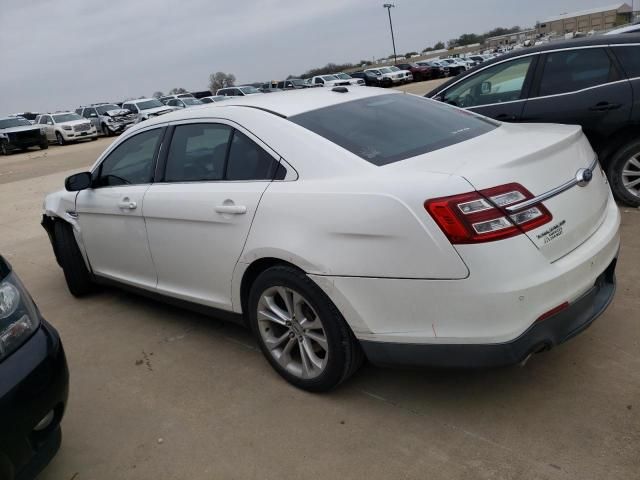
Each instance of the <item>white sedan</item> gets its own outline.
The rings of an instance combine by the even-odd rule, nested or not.
[[[350,376],[365,357],[378,364],[472,367],[512,364],[567,340],[588,326],[609,305],[615,290],[614,270],[619,247],[619,213],[593,151],[578,126],[504,124],[424,98],[389,90],[336,87],[292,91],[285,95],[261,95],[175,112],[151,119],[126,131],[97,160],[89,172],[76,174],[66,179],[66,190],[51,194],[45,199],[43,221],[72,294],[80,297],[102,282],[121,285],[168,300],[242,321],[251,327],[264,354],[276,371],[292,384],[311,391],[329,390]]]

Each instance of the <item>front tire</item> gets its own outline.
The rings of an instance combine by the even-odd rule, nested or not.
[[[54,228],[55,247],[58,258],[63,271],[68,288],[71,294],[76,297],[80,297],[86,295],[92,291],[94,287],[91,274],[88,269],[78,246],[71,226],[62,221],[56,221]]]
[[[616,199],[632,207],[640,207],[640,140],[635,140],[626,144],[613,155],[609,162],[607,170],[607,175],[611,184],[612,190]]]
[[[60,132],[56,132],[56,138],[58,145],[62,146],[66,144],[66,142],[64,138]]]
[[[5,156],[10,154],[8,153],[10,153],[6,142],[0,142],[0,154]]]
[[[270,268],[260,274],[251,287],[248,304],[249,322],[263,353],[271,365],[283,378],[296,387],[313,392],[323,392],[333,389],[353,374],[362,363],[363,353],[357,341],[337,308],[320,288],[303,272],[292,267],[283,265]]]
[[[102,124],[102,134],[106,137],[110,137],[111,135],[111,133],[109,129],[106,124]]]
[[[40,149],[43,150],[48,149],[49,147],[48,142],[46,141],[40,144]]]

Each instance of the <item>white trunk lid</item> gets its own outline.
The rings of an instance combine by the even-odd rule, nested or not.
[[[528,125],[504,124],[492,132],[462,143],[405,161],[401,168],[424,170],[453,174],[465,178],[477,191],[510,183],[519,183],[535,196],[539,196],[575,179],[578,170],[592,167],[597,157],[578,126],[532,124]],[[550,222],[526,233],[535,246],[552,262],[575,249],[589,238],[602,223],[610,196],[610,189],[601,168],[596,164],[591,181],[585,186],[574,186],[542,203],[554,217]]]

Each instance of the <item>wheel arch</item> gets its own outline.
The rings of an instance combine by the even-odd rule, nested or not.
[[[600,162],[605,169],[613,156],[630,142],[640,138],[640,125],[629,125],[617,131],[607,139],[606,143],[602,147],[599,152],[599,156]]]
[[[234,310],[240,313],[247,312],[247,304],[251,287],[260,274],[270,268],[279,265],[289,266],[305,273],[303,269],[291,262],[277,257],[263,257],[254,260],[249,264],[243,264],[244,269],[239,276],[239,288],[236,289],[238,296],[234,295]]]

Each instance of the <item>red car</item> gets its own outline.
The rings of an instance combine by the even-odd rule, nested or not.
[[[416,63],[404,63],[402,64],[396,64],[397,67],[403,70],[407,70],[411,72],[415,81],[421,81],[436,78],[436,73],[432,67],[419,65]]]

